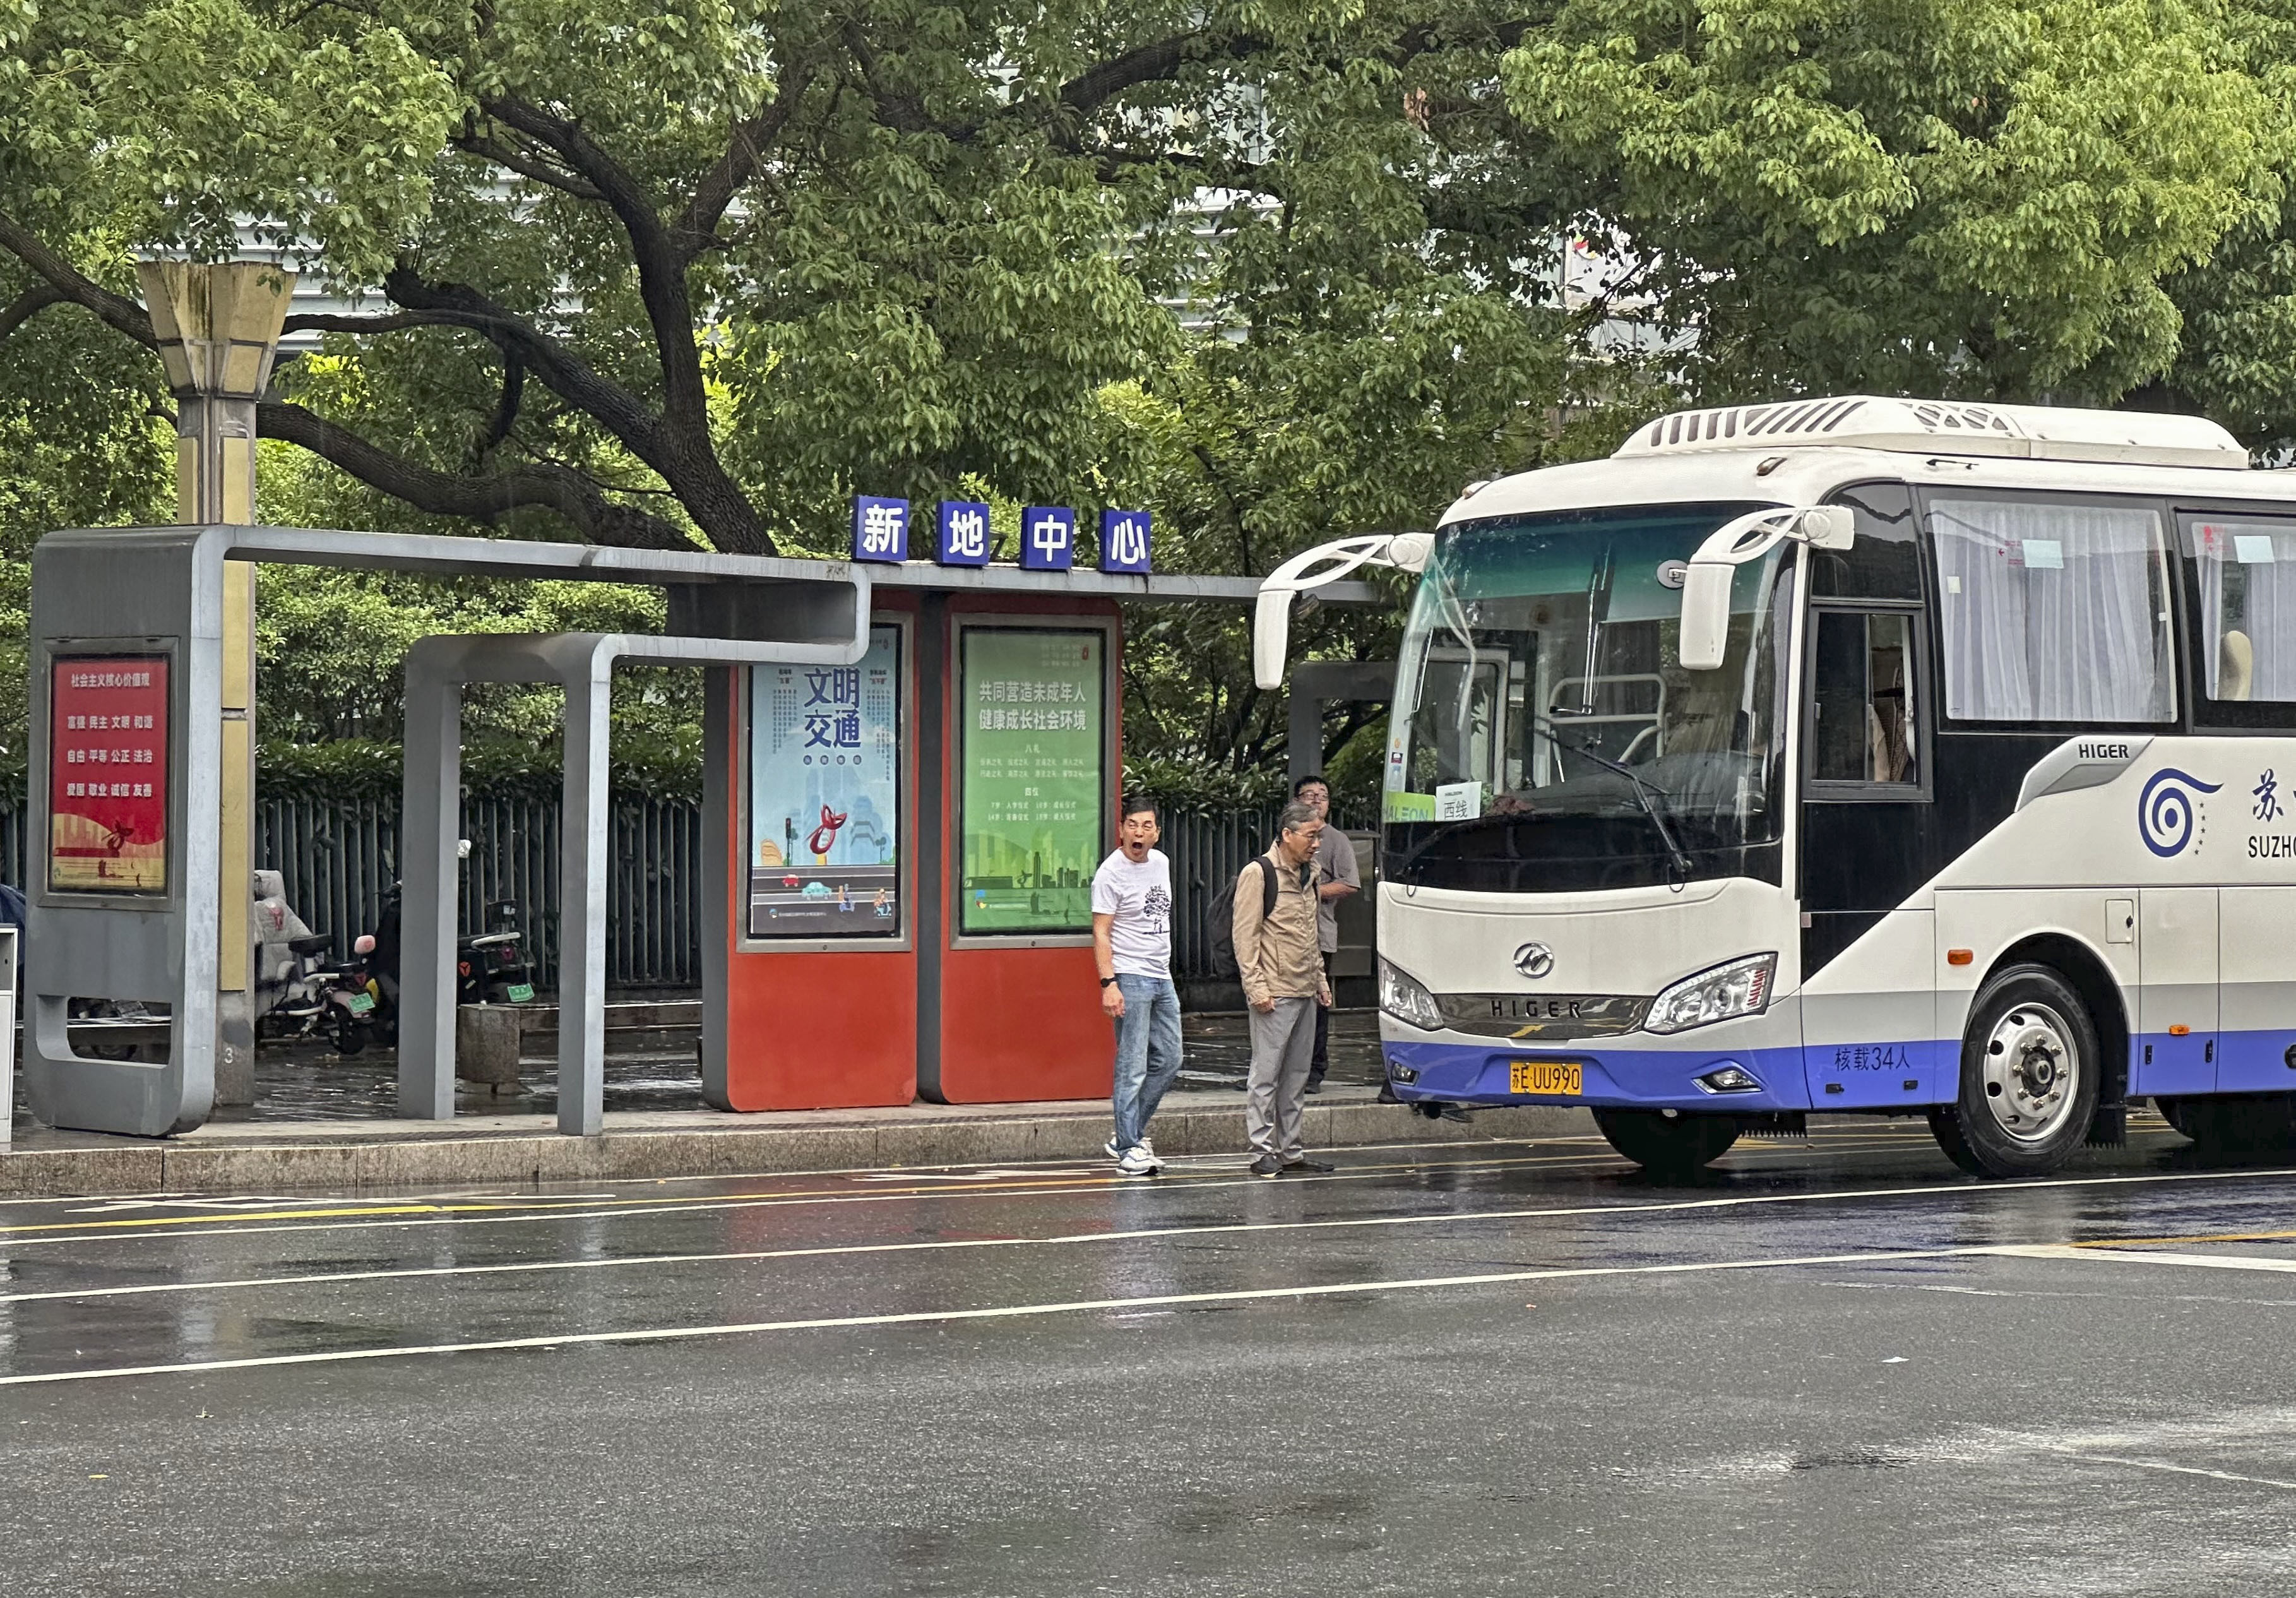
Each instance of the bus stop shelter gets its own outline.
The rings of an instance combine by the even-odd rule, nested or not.
[[[217,839],[225,561],[645,584],[668,592],[669,625],[663,636],[571,634],[426,638],[410,653],[400,867],[405,889],[398,1099],[404,1117],[452,1117],[460,689],[471,681],[556,682],[566,689],[559,1128],[595,1135],[603,1112],[608,710],[614,663],[687,664],[706,671],[702,1081],[707,1102],[730,1110],[1093,1097],[1108,1091],[1111,1045],[1090,964],[1088,881],[1112,833],[1121,759],[1122,602],[1250,604],[1256,579],[938,562],[785,560],[539,543],[209,524],[51,533],[34,551],[25,1067],[34,1114],[51,1126],[158,1136],[201,1126],[214,1104],[216,987],[223,893]],[[142,1004],[168,1017],[164,1061],[117,1061],[76,1053],[67,1021],[76,998]],[[1367,584],[1326,587],[1325,602],[1375,602]]]

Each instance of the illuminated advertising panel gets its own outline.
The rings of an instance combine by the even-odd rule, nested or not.
[[[901,637],[896,627],[878,626],[862,661],[848,667],[761,664],[752,668],[750,702],[749,937],[817,939],[900,936],[902,922],[898,855],[900,773]]]
[[[964,934],[1061,933],[1090,930],[1090,879],[1108,848],[1105,699],[1105,635],[1100,631],[972,627],[963,633],[957,715],[961,758],[959,930]]]
[[[167,890],[169,737],[168,656],[63,657],[52,661],[49,748],[50,817],[48,884],[52,891],[163,895]]]

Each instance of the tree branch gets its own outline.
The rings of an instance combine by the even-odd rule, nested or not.
[[[1240,61],[1273,47],[1272,42],[1249,34],[1224,34],[1201,30],[1170,37],[1139,46],[1091,68],[1063,86],[1058,99],[1070,111],[1088,116],[1125,90],[1173,77],[1184,64],[1222,57]]]
[[[716,242],[716,229],[734,198],[747,185],[797,110],[812,82],[812,67],[794,61],[784,72],[775,100],[761,114],[736,124],[726,151],[698,182],[689,203],[674,227],[687,261]]]
[[[49,283],[42,283],[28,288],[5,307],[0,309],[0,340],[4,340],[40,311],[53,305],[65,302],[67,298],[62,291]]]
[[[518,415],[523,394],[525,369],[522,360],[514,353],[504,355],[503,388],[496,415],[486,437],[479,445],[474,456],[473,466],[482,464],[488,455],[508,438]]]
[[[157,347],[148,315],[136,301],[102,288],[5,212],[0,210],[0,244],[71,302],[92,311],[111,326],[144,346]]]
[[[368,335],[431,326],[469,327],[465,318],[432,313],[404,310],[393,313],[363,316],[316,313],[290,316],[283,322],[283,334],[301,332],[340,332],[357,335]]]
[[[426,281],[414,266],[402,261],[385,275],[384,290],[394,303],[423,316],[425,324],[463,327],[481,333],[507,353],[515,351],[546,385],[600,424],[650,464],[662,453],[661,423],[635,395],[606,378],[570,348],[465,284]]]
[[[678,429],[707,438],[707,398],[685,274],[688,258],[673,243],[653,201],[636,177],[590,137],[578,123],[553,115],[514,95],[506,95],[482,102],[486,113],[554,152],[599,191],[604,203],[613,210],[630,240],[642,300],[653,332],[662,369],[664,414]]]
[[[514,354],[547,388],[611,432],[665,482],[715,545],[724,553],[773,554],[778,547],[746,496],[726,471],[711,439],[690,313],[681,324],[655,320],[667,389],[676,389],[681,354],[694,390],[688,414],[655,415],[636,396],[605,377],[574,351],[465,284],[427,283],[412,266],[403,263],[386,275],[384,287],[392,300],[411,309],[430,312],[445,324],[467,326],[492,339],[507,357]],[[685,304],[681,267],[675,284],[676,307]],[[671,335],[682,324],[683,339]]]
[[[603,201],[604,196],[596,186],[577,175],[549,165],[499,140],[472,131],[451,140],[455,147],[479,159],[488,160],[518,175],[589,202]]]
[[[597,483],[562,466],[527,464],[502,473],[469,475],[443,472],[395,456],[340,425],[295,404],[264,401],[258,407],[258,434],[294,443],[321,456],[367,486],[430,513],[493,523],[510,512],[530,507],[552,511],[571,523],[594,542],[632,547],[691,551],[696,546],[674,524],[608,498]]]

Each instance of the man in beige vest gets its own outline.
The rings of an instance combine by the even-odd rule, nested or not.
[[[1272,1178],[1286,1172],[1326,1172],[1334,1167],[1306,1159],[1301,1140],[1302,1105],[1319,1009],[1332,1001],[1319,952],[1316,856],[1324,823],[1314,807],[1295,800],[1282,810],[1275,846],[1242,869],[1234,893],[1233,943],[1250,1012],[1251,1050],[1246,1110],[1246,1131],[1255,1159],[1250,1168],[1255,1176]],[[1272,908],[1265,890],[1268,874],[1277,884]]]

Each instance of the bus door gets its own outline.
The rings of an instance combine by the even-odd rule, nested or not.
[[[1812,553],[1800,664],[1799,895],[1805,1073],[1813,1109],[1868,1108],[1930,1102],[1939,1077],[1934,1038],[1934,916],[1897,912],[1938,870],[1934,668],[1913,497],[1903,483],[1873,482],[1844,489],[1835,498],[1856,513],[1857,538],[1849,551]]]
[[[2217,1090],[2219,960],[2219,890],[2211,887],[2144,889],[2137,893],[2138,1037],[2132,1052],[2130,1095],[2206,1094]]]
[[[1805,705],[1802,870],[1805,1067],[1813,1109],[1851,1109],[1926,1102],[1933,1069],[1931,917],[1907,917],[1886,929],[1882,924],[1928,873],[1927,848],[1932,805],[1926,780],[1929,751],[1920,717],[1918,611],[1911,606],[1821,602],[1809,611]]]

